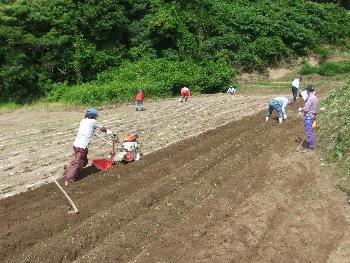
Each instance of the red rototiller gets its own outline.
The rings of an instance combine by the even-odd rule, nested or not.
[[[138,140],[138,135],[134,134],[128,135],[120,140],[118,139],[117,135],[113,134],[112,136],[112,153],[110,158],[94,159],[93,162],[94,166],[100,170],[105,170],[111,168],[116,162],[123,163],[128,163],[140,160],[142,155],[141,148],[141,144]]]

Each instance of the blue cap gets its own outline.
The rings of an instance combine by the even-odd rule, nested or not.
[[[87,110],[86,115],[94,116],[98,116],[97,110],[93,108]]]

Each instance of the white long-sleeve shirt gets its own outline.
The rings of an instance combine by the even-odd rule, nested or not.
[[[227,91],[228,94],[234,94],[236,91],[237,90],[232,87],[230,87]]]
[[[92,137],[96,129],[100,128],[100,126],[98,125],[96,120],[94,119],[84,118],[86,119],[81,120],[76,138],[73,145],[75,147],[86,149],[90,143],[92,139]]]
[[[306,90],[304,90],[299,94],[301,95],[304,102],[306,102],[307,98],[308,100],[308,95]]]
[[[300,82],[298,77],[297,79],[294,79],[292,83],[292,87],[293,86],[298,89],[299,89]]]

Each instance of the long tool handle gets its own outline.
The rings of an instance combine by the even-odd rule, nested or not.
[[[300,151],[299,149],[300,147],[306,139],[308,136],[312,131],[311,129],[310,133],[306,134],[304,138],[301,143],[300,143],[296,149],[296,151],[304,153],[308,151],[303,150],[305,151]],[[313,127],[312,129],[314,129]]]
[[[79,210],[78,209],[72,200],[66,192],[60,185],[57,181],[51,174],[52,173],[47,173],[50,175],[54,182],[62,192],[68,200],[71,205],[73,209],[73,211],[75,214],[79,213]]]
[[[112,145],[112,143],[104,138],[98,134],[95,134],[95,135],[107,143],[111,145]]]
[[[299,149],[300,147],[306,139],[308,135],[307,133],[301,142],[296,149],[299,153]]]

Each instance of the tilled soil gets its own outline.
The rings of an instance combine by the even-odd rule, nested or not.
[[[281,125],[277,124],[276,117],[268,122],[264,121],[265,110],[252,116],[247,116],[218,128],[181,141],[147,155],[141,161],[125,165],[117,165],[107,171],[95,173],[89,167],[85,172],[87,177],[65,188],[77,205],[81,213],[73,215],[66,213],[69,204],[53,183],[0,201],[0,262],[7,262],[210,262],[347,262],[346,250],[339,247],[350,224],[345,214],[350,212],[344,205],[345,197],[334,185],[331,172],[323,169],[317,151],[300,153],[295,150],[303,136],[301,119],[297,119],[296,112],[288,111],[289,119]],[[342,261],[338,261],[339,251],[343,253]]]
[[[35,188],[51,181],[48,172],[57,178],[62,177],[64,165],[68,164],[73,155],[72,145],[80,122],[86,109],[77,109],[44,105],[31,109],[25,109],[4,114],[0,114],[0,122],[6,124],[0,127],[0,199]],[[99,111],[100,115],[98,121],[121,136],[131,133],[138,133],[143,147],[143,152],[147,154],[177,141],[187,138],[245,116],[253,114],[266,107],[268,102],[275,94],[265,94],[270,91],[263,91],[254,95],[248,94],[237,94],[233,96],[222,94],[192,96],[188,103],[181,104],[175,99],[145,102],[145,111],[137,112],[132,104],[128,104],[105,108]],[[112,148],[97,136],[89,147],[89,156],[91,160],[99,157],[110,152]]]

